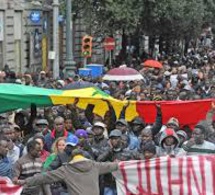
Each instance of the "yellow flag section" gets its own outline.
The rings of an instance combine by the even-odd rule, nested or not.
[[[58,105],[63,104],[63,105],[75,103],[74,102],[77,97],[79,100],[77,106],[82,109],[86,109],[89,103],[95,105],[93,112],[94,113],[103,117],[108,110],[108,106],[106,101],[105,100],[109,101],[113,107],[115,111],[116,116],[118,119],[123,108],[123,106],[127,104],[127,101],[122,101],[115,99],[109,95],[98,89],[94,88],[84,88],[86,89],[68,90],[64,91],[60,94],[50,95],[53,105]],[[139,116],[136,110],[136,103],[134,100],[132,103],[131,101],[126,111],[126,112],[125,116],[126,120],[131,121],[135,116]]]

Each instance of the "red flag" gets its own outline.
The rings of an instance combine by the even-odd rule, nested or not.
[[[206,117],[206,115],[209,110],[211,106],[212,99],[206,99],[208,100],[187,101],[172,101],[152,102],[148,101],[144,102],[137,102],[137,113],[138,111],[140,117],[144,119],[146,123],[154,123],[156,118],[156,103],[160,104],[161,105],[163,124],[166,124],[171,117],[174,117],[178,119],[181,127],[188,125],[193,128],[200,120],[204,120]]]
[[[22,191],[22,186],[14,185],[11,180],[7,177],[0,177],[0,195],[20,195]]]

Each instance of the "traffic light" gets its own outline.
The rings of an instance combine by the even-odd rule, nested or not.
[[[93,37],[87,35],[83,37],[82,40],[82,56],[86,58],[88,58],[92,56],[92,41]]]

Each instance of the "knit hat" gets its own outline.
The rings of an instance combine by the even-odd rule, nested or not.
[[[167,125],[173,124],[174,125],[178,127],[179,127],[179,122],[177,118],[172,117],[172,119],[171,117],[167,123]]]

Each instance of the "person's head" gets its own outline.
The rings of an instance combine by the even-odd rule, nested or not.
[[[39,158],[42,150],[40,143],[39,143],[35,140],[33,140],[27,143],[27,150],[28,154],[34,158]]]
[[[78,140],[83,139],[87,139],[88,138],[88,134],[86,130],[82,129],[78,129],[75,131],[75,135],[80,139]]]
[[[166,146],[170,146],[175,145],[175,138],[173,136],[169,136],[164,139],[164,143]]]
[[[14,128],[10,127],[12,126],[7,125],[2,127],[2,131],[5,137],[10,140],[15,141],[15,132]]]
[[[104,123],[100,122],[97,122],[93,125],[92,130],[93,132],[95,137],[102,136],[105,130],[106,126]]]
[[[26,74],[24,75],[25,83],[26,84],[30,84],[32,82],[32,78],[30,74]]]
[[[56,139],[52,146],[52,152],[54,152],[56,154],[61,153],[65,150],[66,144],[66,138],[64,137],[60,137]]]
[[[65,129],[69,131],[71,131],[73,128],[72,119],[70,118],[66,118],[65,121]]]
[[[129,145],[129,136],[125,134],[124,133],[121,137],[121,141],[122,145],[123,148],[127,148]]]
[[[172,117],[172,118],[169,119],[166,126],[169,128],[171,128],[175,130],[176,132],[179,128],[179,122],[177,118]]]
[[[124,119],[121,119],[117,120],[115,124],[115,128],[121,131],[123,135],[124,134],[125,134],[128,129],[128,124],[126,120]]]
[[[33,137],[33,140],[37,141],[40,145],[42,150],[43,148],[45,143],[45,139],[44,136],[40,135],[37,135]]]
[[[86,156],[86,152],[84,150],[80,149],[75,149],[73,150],[71,155],[72,159],[77,156],[81,156],[87,158],[90,156]]]
[[[46,72],[45,71],[41,71],[40,73],[40,77],[41,79],[45,79],[46,77]]]
[[[16,140],[15,141],[20,138],[22,137],[22,132],[21,128],[17,125],[12,125],[13,130],[14,128],[15,134],[15,138]]]
[[[47,131],[48,130],[48,126],[49,124],[47,120],[45,119],[36,119],[35,124],[35,130],[34,128],[35,132],[38,132],[42,133]]]
[[[178,137],[180,142],[179,146],[183,146],[182,145],[188,138],[188,137],[185,131],[181,130],[177,131],[176,133]]]
[[[151,127],[152,126],[148,126],[146,127],[142,130],[140,135],[141,141],[145,143],[146,142],[152,140],[153,138]]]
[[[66,144],[65,151],[68,156],[71,156],[73,150],[76,149],[79,143],[79,140],[77,136],[73,135],[69,135],[66,140]]]
[[[173,128],[166,128],[162,133],[160,139],[160,143],[161,147],[167,146],[170,147],[170,146],[175,148],[176,147],[179,145],[179,141],[178,137]]]
[[[139,134],[137,133],[141,133],[140,132],[145,126],[145,124],[142,118],[139,117],[135,117],[135,118],[131,123],[132,130],[133,132]]]
[[[193,131],[192,136],[194,139],[196,144],[199,145],[203,144],[204,141],[206,136],[205,135],[206,132],[205,131],[203,128],[196,126]]]
[[[116,129],[115,129],[111,131],[109,137],[111,144],[113,148],[120,148],[121,144],[121,142],[122,132],[120,130]]]
[[[58,131],[58,133],[64,131],[65,126],[64,123],[64,118],[59,116],[55,118],[54,123],[54,127],[57,133]]]
[[[150,140],[145,143],[143,149],[142,147],[143,156],[144,154],[144,159],[150,159],[155,157],[156,155],[156,147],[155,143],[151,140]]]
[[[9,150],[8,145],[8,141],[9,141],[6,137],[2,136],[0,138],[0,156],[2,157],[6,157]]]

